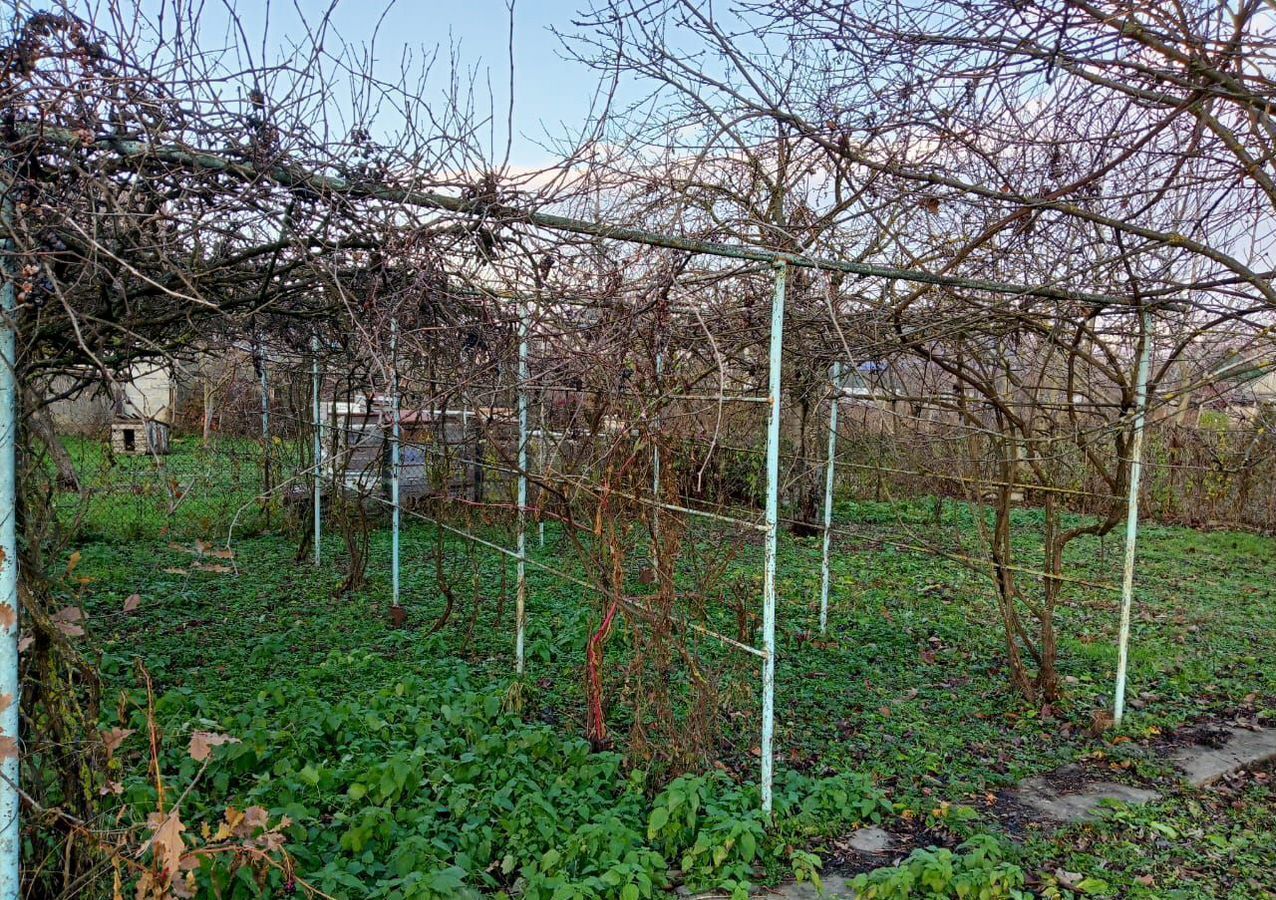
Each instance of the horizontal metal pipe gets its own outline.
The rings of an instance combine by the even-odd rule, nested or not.
[[[248,181],[268,180],[280,186],[323,195],[337,195],[381,201],[515,223],[523,223],[552,230],[715,256],[894,280],[1002,294],[1022,295],[1078,302],[1104,307],[1130,305],[1129,299],[1044,285],[1008,283],[850,261],[829,259],[659,233],[645,229],[594,222],[554,214],[448,196],[434,192],[395,187],[374,181],[358,181],[312,172],[298,166],[283,165],[262,166],[172,144],[157,144],[109,135],[86,136],[86,132],[35,125],[19,125],[19,136],[38,148],[40,143],[68,148],[108,151],[127,159],[161,162],[230,175]]]

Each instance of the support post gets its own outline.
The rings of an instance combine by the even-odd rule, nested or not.
[[[527,587],[526,576],[526,530],[528,487],[528,406],[527,383],[529,379],[529,311],[525,303],[519,303],[519,335],[517,377],[518,449],[517,519],[516,626],[515,659],[516,674],[522,676],[525,666],[524,653]]]
[[[319,351],[320,343],[318,335],[313,335],[311,340],[312,358],[312,411],[314,423],[313,450],[313,563],[316,568],[321,565],[321,546],[322,528],[321,524],[322,494],[323,430],[321,414],[321,381]]]
[[[390,486],[392,519],[391,571],[392,607],[400,607],[400,537],[401,519],[400,496],[401,458],[401,409],[399,379],[397,364],[397,342],[398,332],[397,319],[392,319],[390,343],[391,365],[391,414],[390,465],[391,482]]]
[[[781,406],[783,332],[787,269],[782,261],[776,266],[769,353],[769,385],[768,392],[769,414],[766,457],[766,481],[762,643],[763,658],[761,743],[761,798],[763,811],[770,815],[773,804],[773,764],[776,598],[776,584]]]
[[[1114,724],[1120,726],[1124,717],[1128,667],[1128,653],[1133,599],[1135,556],[1138,527],[1139,500],[1149,372],[1151,365],[1151,337],[1149,333],[1147,310],[1141,307],[1139,314],[1140,354],[1136,379],[1135,415],[1130,450],[1130,467],[1127,502],[1126,531],[1123,569],[1117,669],[1113,713]]]
[[[820,604],[819,611],[819,629],[822,634],[826,632],[827,627],[830,585],[831,527],[833,507],[835,475],[835,465],[838,419],[841,395],[841,362],[833,362],[831,369],[830,376],[833,387],[833,394],[830,407],[828,445],[825,478],[825,492],[823,514],[823,537]]]
[[[270,408],[268,376],[264,351],[258,341],[254,341],[254,359],[258,372],[261,398],[260,402],[261,436],[264,454],[265,478],[265,488],[267,492],[271,489],[270,474]]]
[[[258,345],[258,366],[256,366],[256,376],[262,388],[262,446],[266,448],[264,453],[271,457],[271,380],[265,371],[265,351]]]
[[[659,543],[659,523],[661,496],[662,461],[659,444],[660,418],[658,409],[656,420],[656,439],[653,445],[653,470],[652,487],[654,504],[652,508],[653,529],[653,538]],[[659,403],[660,391],[660,382],[663,371],[664,355],[663,350],[658,350],[654,360],[655,370],[656,394]]]
[[[539,423],[537,449],[538,465],[538,471],[542,480],[541,485],[545,483],[547,461],[546,442],[546,407],[542,390],[539,411]],[[543,487],[538,489],[538,502],[541,506],[542,512],[538,522],[538,532],[539,546],[543,549],[545,545],[545,525],[543,511]]]
[[[0,700],[4,701],[0,716],[0,900],[17,900],[20,894],[19,753],[19,631],[16,446],[19,423],[16,377],[16,302],[12,256],[14,243],[6,232],[3,244],[3,284],[0,288],[0,451]],[[7,232],[12,218],[11,185],[5,185],[6,192],[3,201],[3,224]]]

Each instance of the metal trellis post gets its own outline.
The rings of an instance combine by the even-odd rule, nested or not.
[[[819,623],[820,632],[824,633],[827,628],[830,582],[831,529],[833,507],[835,474],[835,464],[838,418],[841,395],[841,362],[833,362],[830,375],[833,387],[833,394],[830,408],[828,446],[825,479],[825,492],[823,514],[823,537]]]
[[[529,379],[529,312],[525,304],[519,304],[519,335],[517,380],[518,442],[517,533],[516,642],[515,647],[516,674],[522,675],[525,667],[524,651],[527,589],[526,576],[526,513],[528,494],[528,408],[527,383]]]
[[[659,537],[659,519],[661,496],[661,466],[662,462],[659,444],[659,432],[660,418],[657,412],[656,431],[656,438],[653,444],[653,497],[655,504],[652,509],[653,525],[653,535],[658,543]],[[659,396],[660,384],[660,379],[663,373],[664,354],[662,350],[658,350],[655,357],[656,392]]]
[[[397,364],[397,340],[398,332],[397,319],[392,319],[390,343],[391,363],[391,431],[390,450],[392,526],[391,569],[392,607],[400,606],[400,531],[401,525],[400,492],[401,462],[400,454],[401,422],[399,375]]]
[[[1133,597],[1135,556],[1138,527],[1138,511],[1149,372],[1151,365],[1151,341],[1146,310],[1140,308],[1139,321],[1141,348],[1136,383],[1135,414],[1130,452],[1130,466],[1127,507],[1125,548],[1123,566],[1122,592],[1118,646],[1118,658],[1113,713],[1114,723],[1119,727],[1124,715],[1128,665],[1128,654]]]
[[[783,262],[776,267],[770,338],[768,400],[770,409],[767,435],[762,644],[763,654],[761,760],[761,794],[763,811],[769,814],[772,810],[775,655],[777,541],[778,535],[778,511],[783,331],[787,268]]]
[[[261,398],[261,435],[263,450],[263,487],[267,493],[272,489],[271,474],[270,413],[269,384],[265,354],[259,342],[255,342],[254,353],[258,368]]]
[[[321,516],[322,492],[323,431],[321,413],[321,380],[319,354],[320,340],[315,334],[311,339],[312,357],[312,409],[314,424],[313,447],[313,561],[315,568],[321,565],[321,539],[322,535]]]
[[[15,290],[12,263],[13,242],[5,235],[3,260],[3,285],[0,289],[0,391],[0,706],[0,876],[0,900],[17,900],[20,892],[19,763],[19,719],[18,582],[16,445],[18,426],[16,378]],[[7,191],[3,203],[3,223],[7,230],[12,214],[12,202]]]
[[[546,440],[546,410],[543,391],[539,411],[539,423],[537,449],[538,469],[544,485],[547,463]],[[542,514],[538,522],[538,534],[539,546],[543,549],[545,545],[545,522]],[[543,488],[538,491],[538,498],[543,498]]]

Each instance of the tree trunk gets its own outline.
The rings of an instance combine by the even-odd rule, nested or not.
[[[33,434],[46,448],[57,469],[59,487],[68,491],[81,491],[81,485],[73,459],[57,436],[46,407],[42,406],[29,392],[25,392],[28,410],[27,424]]]

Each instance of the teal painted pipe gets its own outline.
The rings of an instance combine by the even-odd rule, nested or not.
[[[1135,415],[1130,453],[1130,469],[1127,502],[1126,533],[1123,567],[1122,591],[1118,647],[1118,659],[1113,714],[1114,723],[1119,727],[1124,717],[1128,669],[1128,657],[1134,584],[1135,558],[1138,527],[1138,508],[1142,463],[1142,453],[1147,402],[1149,372],[1151,365],[1151,339],[1148,326],[1148,313],[1141,308],[1139,318],[1141,349],[1136,384]]]
[[[391,568],[392,606],[400,607],[400,538],[401,518],[400,495],[401,460],[400,454],[401,432],[401,411],[399,377],[397,362],[397,342],[398,332],[397,319],[392,319],[390,343],[391,365],[391,403],[392,427],[390,445],[392,529]]]
[[[769,351],[769,377],[768,400],[770,408],[767,435],[762,644],[763,656],[761,758],[761,795],[763,812],[771,814],[773,805],[773,750],[775,671],[776,584],[780,437],[783,333],[787,270],[785,263],[778,263],[776,268]]]
[[[0,288],[0,451],[0,705],[4,706],[0,714],[0,900],[17,900],[20,892],[20,879],[19,718],[18,580],[16,446],[19,423],[16,383],[16,305],[13,264],[14,243],[9,233],[13,209],[10,193],[7,189],[0,212],[5,230],[3,260],[3,284]]]
[[[823,515],[823,535],[821,589],[819,613],[819,628],[821,633],[826,632],[827,626],[830,585],[831,527],[834,495],[836,446],[839,408],[841,395],[841,362],[833,362],[830,375],[833,387],[833,395],[830,408],[828,445],[825,478],[825,491]]]

